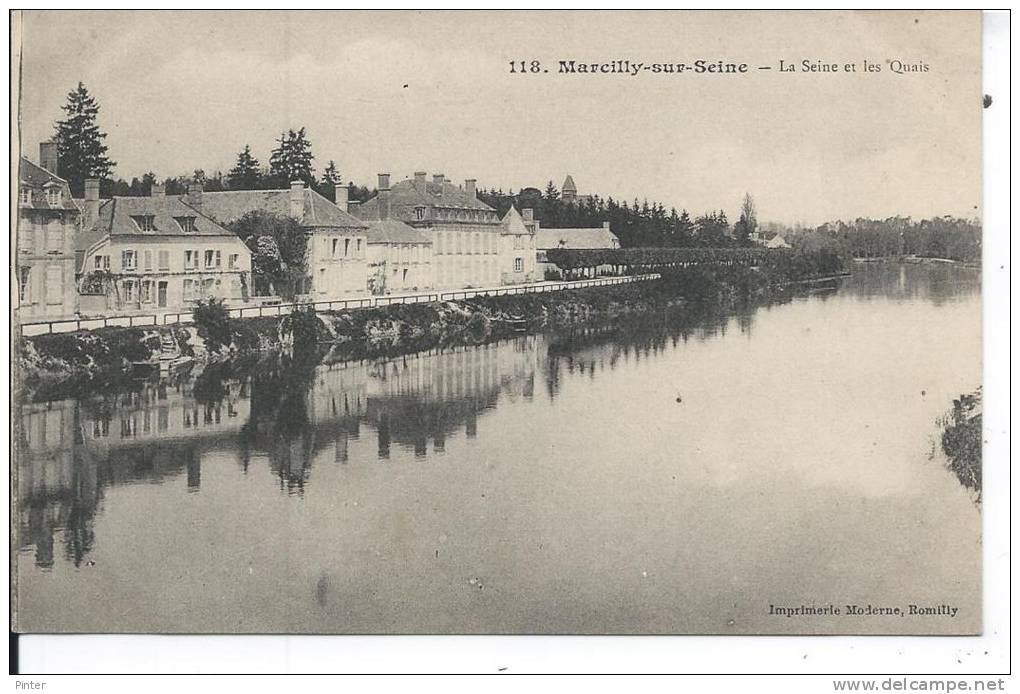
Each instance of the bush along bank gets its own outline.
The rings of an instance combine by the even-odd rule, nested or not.
[[[395,305],[335,313],[314,313],[309,307],[281,317],[231,319],[223,305],[215,301],[205,302],[194,309],[194,325],[161,329],[171,331],[186,355],[193,356],[200,365],[213,364],[267,351],[294,350],[320,358],[328,352],[336,359],[388,357],[451,344],[475,344],[520,332],[595,323],[691,304],[724,310],[776,294],[793,291],[791,284],[844,272],[838,260],[827,256],[785,253],[757,268],[738,265],[703,265],[666,270],[660,279],[621,285],[424,304]],[[19,385],[25,397],[39,400],[75,396],[87,391],[129,384],[131,362],[147,360],[159,354],[160,330],[139,328],[108,328],[96,331],[22,338],[19,344]]]
[[[962,485],[976,495],[976,501],[980,504],[982,493],[982,421],[981,390],[980,386],[974,393],[964,394],[953,401],[953,406],[949,413],[938,422],[942,431],[940,441],[942,449],[947,458],[947,467],[955,474]]]

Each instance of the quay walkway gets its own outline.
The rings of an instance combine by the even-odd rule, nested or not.
[[[312,305],[317,312],[345,311],[393,305],[462,300],[473,298],[539,293],[591,287],[612,286],[660,278],[659,273],[646,274],[564,281],[545,281],[525,284],[451,290],[438,290],[422,293],[369,296],[357,298],[270,305],[251,304],[229,308],[229,314],[236,318],[288,315],[294,308]],[[117,326],[128,327],[187,325],[193,322],[192,312],[155,312],[103,317],[80,317],[20,322],[20,331],[23,336],[71,332]]]

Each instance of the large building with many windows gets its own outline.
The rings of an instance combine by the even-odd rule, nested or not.
[[[68,183],[49,170],[21,156],[19,163],[18,211],[16,233],[16,252],[14,263],[17,285],[17,316],[22,320],[70,317],[77,311],[77,297],[75,285],[75,239],[80,213],[71,196]],[[50,165],[54,167],[55,144],[43,143],[40,148],[42,160],[51,159]]]
[[[365,295],[368,284],[368,269],[367,224],[346,212],[348,187],[336,185],[337,205],[298,181],[294,181],[289,189],[209,192],[204,194],[203,211],[222,224],[229,224],[254,211],[292,218],[298,222],[308,235],[307,260],[308,275],[303,287],[297,289],[302,298],[313,301],[335,300]]]
[[[79,271],[80,312],[84,315],[103,315],[190,310],[199,299],[214,297],[222,299],[229,305],[246,302],[250,294],[251,252],[237,236],[203,213],[203,191],[194,185],[185,196],[167,196],[157,184],[149,197],[117,197],[99,200],[98,181],[87,181],[81,205],[85,221],[77,242],[81,260]]]
[[[362,203],[350,203],[348,210],[363,220],[372,221],[398,220],[420,231],[431,241],[434,284],[437,288],[455,288],[493,286],[501,284],[500,241],[503,225],[497,211],[477,198],[474,179],[467,179],[462,187],[445,180],[444,174],[437,174],[429,181],[425,172],[416,172],[413,178],[390,185],[390,174],[379,174],[377,195]]]

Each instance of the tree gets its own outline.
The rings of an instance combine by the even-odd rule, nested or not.
[[[238,155],[236,164],[228,174],[230,188],[234,190],[251,190],[258,187],[260,175],[260,162],[252,155],[250,145],[246,144],[243,150]]]
[[[99,129],[97,122],[100,106],[89,93],[83,83],[79,82],[76,89],[68,93],[67,102],[62,108],[66,115],[54,125],[58,156],[58,175],[68,181],[72,194],[76,196],[83,195],[85,180],[91,178],[110,179],[115,163],[106,156],[108,148],[104,143],[107,134]]]
[[[305,128],[301,127],[298,131],[290,130],[282,134],[271,154],[269,175],[273,185],[284,189],[293,181],[302,181],[307,185],[314,186],[315,182],[314,173],[312,162],[314,158],[311,151],[311,144],[307,138]]]
[[[734,235],[739,246],[740,245],[747,246],[752,244],[751,237],[756,232],[757,228],[756,208],[752,196],[746,192],[742,202],[740,216],[737,223],[734,226]]]
[[[308,246],[308,235],[297,221],[287,216],[276,215],[260,210],[254,210],[226,226],[241,239],[252,252],[253,282],[258,293],[278,294],[291,301],[296,294],[306,293],[308,266],[307,262]]]
[[[336,186],[342,182],[341,176],[333,160],[329,160],[328,164],[324,171],[320,182],[317,188],[317,193],[336,203],[335,196]]]

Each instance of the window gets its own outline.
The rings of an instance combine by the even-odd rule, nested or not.
[[[165,250],[160,250],[157,255],[158,257],[158,270],[169,271],[169,251]]]
[[[414,209],[414,220],[424,220],[426,210],[425,206],[416,206]]]
[[[151,303],[153,300],[153,282],[150,280],[144,280],[140,286],[140,301],[143,303]]]
[[[337,253],[339,240],[338,238],[332,238],[332,257],[335,258],[337,257]]]
[[[59,265],[49,265],[46,271],[46,304],[63,304],[63,285],[64,277],[63,268]]]
[[[238,269],[239,265],[239,254],[230,254],[228,257],[228,265],[229,269]]]
[[[124,250],[122,253],[122,270],[135,270],[137,262],[137,252],[133,250]]]
[[[123,298],[124,302],[133,302],[135,299],[135,282],[132,280],[126,280],[122,282],[123,294]]]
[[[221,268],[221,251],[217,250],[205,250],[205,269]]]
[[[31,298],[31,289],[30,285],[31,271],[31,267],[21,267],[19,270],[19,299],[23,302],[28,302]]]
[[[350,239],[344,239],[344,257],[348,257],[350,252]]]
[[[30,253],[34,250],[35,242],[35,236],[34,229],[26,223],[22,228],[19,229],[19,245],[23,253]]]
[[[143,253],[143,269],[150,272],[153,268],[152,261],[152,250],[144,250]]]
[[[360,237],[356,239],[356,250],[359,255],[362,249],[362,240]]]
[[[204,296],[213,296],[215,293],[215,289],[218,285],[218,281],[212,278],[208,278],[202,281],[202,292]]]
[[[198,251],[194,250],[185,250],[185,270],[193,270],[197,269],[198,261]]]
[[[196,217],[190,216],[183,216],[174,218],[182,231],[190,233],[196,231]]]
[[[480,232],[474,232],[474,252],[477,254],[481,253],[482,236]]]
[[[63,248],[64,236],[62,226],[59,219],[53,219],[47,224],[46,235],[47,251],[50,253],[59,253]]]
[[[192,300],[196,298],[197,288],[197,281],[192,279],[184,279],[183,284],[183,296],[185,300]]]
[[[94,269],[98,271],[102,270],[109,271],[110,267],[110,256],[106,255],[98,254],[94,257]]]
[[[435,254],[443,254],[443,246],[444,232],[437,232],[435,240],[435,246],[434,250]]]
[[[155,223],[155,215],[132,215],[131,218],[139,230],[145,232],[157,231]]]
[[[47,200],[48,204],[52,206],[59,205],[61,201],[61,191],[59,187],[54,186],[47,189]]]
[[[523,259],[519,257],[515,258],[514,265],[514,272],[523,272]]]

